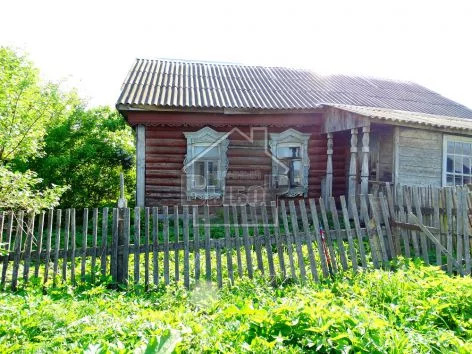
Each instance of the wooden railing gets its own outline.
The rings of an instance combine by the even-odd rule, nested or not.
[[[156,285],[182,281],[187,288],[203,280],[214,281],[220,286],[226,283],[232,284],[237,277],[254,277],[256,273],[267,277],[274,282],[290,279],[302,282],[330,277],[339,272],[350,270],[356,272],[370,268],[389,268],[393,259],[399,256],[423,258],[424,262],[441,266],[450,273],[471,274],[470,231],[471,198],[467,188],[422,188],[387,185],[378,195],[332,198],[328,201],[309,199],[256,206],[252,205],[228,206],[218,209],[207,206],[182,206],[155,208],[108,208],[77,211],[73,209],[44,211],[36,215],[18,211],[0,211],[0,241],[5,251],[0,260],[2,267],[0,283],[4,286],[10,284],[13,289],[35,277],[47,284],[63,281],[96,283],[102,277],[111,277],[114,282],[142,284],[148,289]]]

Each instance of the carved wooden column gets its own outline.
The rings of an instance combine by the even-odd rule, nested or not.
[[[326,184],[325,188],[326,188],[325,202],[327,203],[329,199],[332,195],[333,173],[333,165],[332,161],[333,151],[333,134],[331,133],[327,133],[327,156],[326,177]]]
[[[369,151],[370,151],[369,147],[370,135],[369,137],[370,129],[370,125],[362,128],[363,135],[362,138],[362,155],[361,178],[361,194],[367,195],[368,193],[369,166]]]
[[[348,189],[348,194],[349,200],[356,195],[357,183],[357,163],[358,141],[358,129],[351,129],[351,135],[350,158],[349,172]]]

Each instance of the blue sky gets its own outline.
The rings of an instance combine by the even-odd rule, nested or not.
[[[472,1],[426,1],[418,0],[374,1],[368,0],[346,1],[248,1],[244,0],[234,1],[97,1],[28,1],[16,0],[3,3],[0,25],[0,45],[9,45],[28,52],[47,80],[63,80],[66,87],[77,87],[81,95],[88,98],[90,105],[114,104],[124,77],[136,57],[153,58],[161,57],[232,62],[259,65],[274,65],[307,68],[319,73],[342,73],[414,81],[472,108]]]

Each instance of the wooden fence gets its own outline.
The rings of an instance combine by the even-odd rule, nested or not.
[[[45,283],[55,284],[69,280],[73,283],[98,281],[100,277],[111,277],[115,282],[143,284],[147,288],[156,285],[182,281],[187,288],[201,280],[216,281],[219,286],[243,276],[253,277],[257,271],[275,282],[290,279],[303,282],[309,279],[316,281],[350,269],[356,272],[370,268],[389,268],[394,257],[421,257],[426,263],[439,265],[452,274],[471,275],[470,231],[471,199],[467,188],[421,188],[387,185],[377,195],[331,198],[327,201],[310,199],[304,199],[265,206],[225,206],[219,210],[205,206],[182,206],[140,209],[118,208],[88,209],[78,212],[74,209],[45,211],[36,215],[23,212],[0,211],[0,241],[6,251],[0,257],[2,286],[9,284],[14,290],[20,282],[29,282],[33,276]]]

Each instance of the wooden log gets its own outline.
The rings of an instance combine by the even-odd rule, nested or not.
[[[360,203],[361,209],[360,213],[363,220],[364,220],[368,237],[371,252],[372,262],[377,270],[379,267],[379,260],[381,257],[379,248],[378,244],[374,238],[373,226],[371,223],[371,219],[368,212],[367,200],[365,195],[360,195]]]
[[[264,203],[262,206],[261,204],[261,211],[264,233],[264,242],[265,244],[268,263],[269,271],[269,275],[272,282],[275,280],[275,270],[272,251],[272,247],[269,226],[269,222],[266,207]],[[316,265],[315,267],[315,272],[316,270]]]
[[[189,260],[190,256],[189,243],[189,209],[187,205],[183,205],[183,231],[184,253],[184,263],[183,267],[184,273],[184,285],[186,289],[190,289],[190,267]]]
[[[351,198],[349,201],[350,205],[352,218],[353,218],[356,235],[358,244],[361,263],[362,267],[366,270],[367,265],[365,249],[364,243],[363,238],[364,240],[364,235],[360,226],[359,214],[358,211],[355,198]]]
[[[320,225],[317,212],[315,200],[313,199],[309,199],[311,218],[314,229],[314,232],[316,240],[317,247],[322,269],[323,275],[326,279],[329,275],[329,271],[327,263],[326,255],[323,248],[323,243],[322,236],[320,232]]]
[[[192,208],[193,229],[194,246],[195,260],[194,258],[195,264],[195,279],[198,283],[200,276],[200,229],[198,217],[198,206],[194,205]]]
[[[338,247],[338,252],[340,256],[341,263],[344,270],[347,270],[348,268],[344,244],[341,236],[339,218],[335,202],[334,197],[329,198],[329,204],[332,218],[335,229],[335,233]]]
[[[88,208],[85,208],[83,212],[83,217],[82,238],[82,244],[81,265],[81,281],[83,282],[85,281],[86,271],[86,258],[87,250],[88,228]]]
[[[299,234],[298,223],[294,202],[293,200],[290,200],[289,203],[290,214],[292,227],[292,231],[294,236],[296,248],[298,263],[299,268],[300,272],[300,280],[305,283],[306,279],[306,275],[305,264],[302,250],[302,246]]]
[[[153,282],[155,286],[157,286],[159,282],[159,261],[158,254],[159,256],[158,249],[159,244],[158,239],[158,208],[153,206],[152,211],[152,215],[153,221],[152,232],[153,254]]]
[[[170,281],[169,276],[169,226],[168,207],[164,205],[163,210],[163,231],[164,253],[164,279],[165,285],[168,285]]]
[[[239,230],[239,224],[237,206],[233,204],[232,206],[233,226],[234,226],[236,255],[238,270],[238,274],[240,278],[243,276],[243,270],[241,253],[241,249],[242,245]]]
[[[205,204],[204,209],[204,221],[205,243],[205,263],[206,275],[206,279],[208,282],[211,281],[211,254],[210,243],[211,239],[210,228],[211,227],[210,223],[209,210],[209,206]]]
[[[59,254],[60,246],[61,230],[62,212],[61,208],[56,211],[56,227],[55,244],[54,253],[53,274],[53,284],[55,287],[56,283],[56,279],[58,272],[58,266]]]
[[[243,239],[245,251],[246,259],[246,264],[248,275],[248,277],[252,279],[253,277],[253,271],[252,258],[249,237],[248,221],[247,214],[246,205],[241,205],[241,214],[243,234]]]
[[[316,262],[314,255],[313,248],[313,244],[314,238],[311,231],[309,226],[306,208],[305,203],[305,199],[299,199],[299,208],[302,219],[302,221],[305,237],[305,241],[307,246],[309,262],[310,262],[310,268],[312,279],[318,283],[319,279]]]
[[[35,266],[34,275],[35,277],[39,277],[39,270],[41,262],[40,262],[42,255],[43,242],[44,228],[45,213],[46,212],[42,211],[39,213],[38,220],[38,229],[37,246],[37,250],[35,262]],[[6,213],[5,216],[6,218]]]
[[[275,201],[271,201],[272,220],[273,220],[274,235],[276,242],[279,266],[282,279],[286,279],[285,258],[284,260],[283,246],[280,238],[280,234],[279,221],[277,205]]]
[[[133,246],[134,252],[134,284],[138,284],[140,279],[140,250],[141,228],[141,208],[139,207],[135,207],[134,224],[134,248]]]
[[[70,221],[71,213],[70,209],[66,209],[65,217],[64,238],[64,257],[62,263],[62,280],[64,283],[67,279],[67,256],[69,244],[70,232]]]
[[[231,241],[230,226],[229,210],[228,205],[224,205],[223,207],[224,217],[224,226],[225,238],[226,256],[228,276],[230,281],[230,285],[234,285],[234,279],[232,259],[233,254],[232,253]]]
[[[343,219],[348,239],[349,251],[350,256],[353,269],[354,273],[356,273],[358,269],[357,257],[353,240],[352,233],[350,225],[349,214],[345,198],[344,196],[341,196],[340,199],[343,216]]]
[[[93,252],[92,250],[91,265],[91,279],[92,283],[95,283],[96,264],[97,250],[98,228],[98,208],[94,208],[93,210],[92,223],[92,246]]]
[[[33,213],[29,213],[29,215],[27,227],[27,234],[25,244],[24,260],[23,277],[25,283],[27,283],[29,279],[29,274],[31,259],[32,244],[33,240],[34,232],[34,228],[35,214]]]
[[[325,243],[327,246],[330,258],[330,263],[333,273],[337,273],[338,269],[337,264],[336,254],[333,246],[332,239],[332,233],[329,227],[329,226],[325,205],[320,197],[319,201],[319,205],[322,218],[322,222],[325,236]]]
[[[179,218],[179,214],[178,205],[175,205],[174,210],[174,245],[177,245],[179,241],[180,233]],[[179,270],[179,250],[175,247],[174,258],[175,263],[174,267],[174,271],[175,281],[178,282],[180,273]]]
[[[387,249],[384,236],[383,231],[381,227],[381,221],[379,211],[379,207],[377,202],[372,194],[368,195],[370,205],[372,212],[373,219],[375,223],[376,232],[377,236],[376,240],[379,243],[381,252],[382,262],[385,268],[389,268]]]
[[[261,274],[264,274],[264,268],[262,256],[261,241],[261,239],[259,233],[259,223],[257,217],[257,213],[254,205],[250,205],[251,216],[251,220],[253,227],[253,240],[254,246],[256,253],[257,267]]]
[[[43,282],[46,283],[48,279],[49,267],[50,260],[51,254],[52,231],[53,227],[53,223],[54,211],[53,209],[49,209],[48,216],[48,226],[46,244],[46,248],[45,253],[46,251],[45,262],[44,278]],[[3,281],[3,273],[2,275],[2,283]]]
[[[421,224],[423,224],[423,218],[421,208],[421,200],[419,196],[419,192],[417,188],[413,188],[413,199],[414,201],[416,214]],[[426,236],[422,232],[420,235],[421,247],[421,251],[423,258],[424,262],[429,265],[429,258],[427,242]]]
[[[71,281],[74,286],[76,284],[75,269],[75,265],[76,259],[75,261],[76,253],[76,211],[74,207],[73,209],[72,207],[70,216],[71,232],[71,267],[70,265]]]
[[[102,213],[102,227],[101,232],[102,230],[101,247],[100,253],[101,265],[101,273],[104,278],[106,276],[107,264],[107,253],[106,255],[108,236],[108,207],[104,207]]]
[[[18,275],[20,262],[20,257],[21,253],[24,227],[23,228],[24,216],[24,212],[20,211],[17,218],[17,225],[14,246],[14,257],[13,264],[12,277],[11,286],[12,290],[17,290]]]
[[[149,261],[150,249],[150,243],[149,245],[150,239],[150,208],[146,206],[145,211],[145,226],[144,224],[145,230],[144,245],[145,249],[144,258],[144,276],[145,290],[147,291],[149,287],[149,275],[150,265]]]

